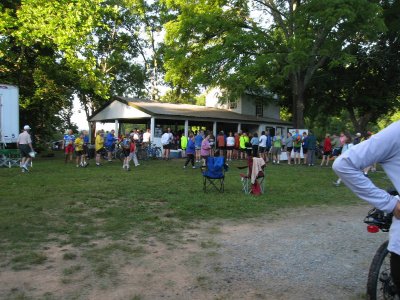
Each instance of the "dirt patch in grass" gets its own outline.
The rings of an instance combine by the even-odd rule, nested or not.
[[[150,237],[143,238],[129,237],[125,241],[99,240],[84,247],[49,245],[41,252],[47,259],[41,263],[29,265],[30,269],[17,271],[8,266],[2,266],[0,274],[0,299],[7,299],[205,299],[358,299],[364,297],[366,278],[369,264],[375,251],[386,235],[371,235],[366,233],[362,220],[369,208],[366,204],[346,207],[317,207],[297,210],[289,213],[282,211],[272,219],[253,219],[246,222],[206,222],[191,224],[191,228],[180,231],[178,239],[175,235],[162,239]]]

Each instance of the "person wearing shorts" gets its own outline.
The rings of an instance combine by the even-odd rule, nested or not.
[[[170,152],[171,146],[170,135],[168,131],[165,131],[161,137],[161,142],[163,149],[163,159],[168,161]]]
[[[202,145],[203,136],[201,132],[199,131],[198,131],[194,139],[195,139],[195,156],[196,162],[200,162],[201,156],[201,143]]]
[[[123,156],[124,157],[123,164],[123,169],[128,171],[130,170],[129,166],[130,158],[130,135],[128,131],[123,139],[122,138],[121,144]]]
[[[100,130],[96,132],[98,133],[97,134],[95,139],[95,143],[96,161],[96,166],[100,166],[101,156],[105,151],[104,144],[104,131]]]
[[[232,161],[232,156],[235,144],[235,139],[232,132],[229,132],[229,136],[228,136],[226,141],[227,157],[227,161]]]
[[[64,136],[62,149],[63,148],[65,152],[65,163],[69,162],[68,161],[72,162],[72,158],[74,151],[74,147],[75,137],[73,134],[73,133],[72,129],[68,129],[66,134]]]
[[[331,142],[330,135],[331,134],[327,133],[324,140],[323,147],[323,155],[322,160],[320,165],[321,167],[323,166],[325,161],[326,161],[326,166],[329,166],[329,158],[332,152],[332,146]]]
[[[301,136],[299,135],[295,135],[295,138],[293,142],[294,159],[294,163],[296,166],[296,164],[300,165],[301,163],[301,157],[300,155],[301,151],[301,147],[302,143],[301,140]]]
[[[29,132],[31,129],[29,125],[25,125],[23,129],[23,132],[18,136],[17,143],[17,147],[19,148],[20,152],[22,158],[21,159],[20,167],[22,172],[29,172],[28,166],[32,158],[30,154],[32,152],[34,152],[32,145],[32,141]]]
[[[268,162],[268,159],[267,161],[268,156],[266,154],[266,148],[267,138],[265,134],[265,131],[263,131],[262,130],[261,135],[259,138],[259,157],[264,159],[265,162]]]
[[[84,139],[84,135],[82,132],[75,140],[74,142],[76,159],[76,166],[77,168],[82,167],[86,167],[85,156],[84,158],[83,151]]]
[[[105,141],[105,148],[107,151],[107,155],[109,163],[110,162],[112,161],[112,155],[115,149],[115,145],[117,138],[116,140],[115,134],[115,130],[111,130],[107,135]]]
[[[219,150],[220,154],[220,156],[224,156],[224,152],[226,148],[226,137],[223,131],[220,131],[219,135],[217,137],[217,146]]]
[[[281,137],[282,136],[276,135],[273,139],[272,155],[273,163],[274,165],[275,163],[280,164],[280,157],[282,144]]]
[[[289,132],[287,133],[286,144],[286,151],[287,153],[288,165],[291,165],[291,153],[293,149],[293,138],[291,133]]]

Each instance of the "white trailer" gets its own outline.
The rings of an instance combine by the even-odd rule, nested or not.
[[[19,133],[19,92],[18,87],[10,85],[0,84],[0,144],[16,143]]]

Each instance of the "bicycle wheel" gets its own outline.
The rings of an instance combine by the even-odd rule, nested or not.
[[[390,269],[390,253],[387,249],[388,245],[388,240],[379,247],[373,259],[369,270],[367,286],[367,299],[373,300],[384,299],[394,299],[395,295],[395,291],[391,276]]]
[[[155,158],[158,159],[162,159],[162,151],[160,147],[156,147],[154,153],[155,151]]]
[[[123,151],[123,149],[118,149],[116,153],[116,158],[120,160],[121,162],[124,161],[125,157]]]

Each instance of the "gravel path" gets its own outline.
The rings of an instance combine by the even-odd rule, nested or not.
[[[275,214],[273,220],[262,218],[237,222],[202,222],[183,232],[185,242],[171,247],[164,243],[151,239],[144,246],[146,251],[144,256],[123,256],[123,253],[109,257],[118,273],[112,278],[94,276],[91,265],[80,255],[73,261],[63,259],[65,251],[71,251],[68,247],[54,245],[46,250],[47,260],[45,264],[36,266],[29,270],[17,271],[4,268],[0,274],[0,299],[93,299],[97,300],[142,299],[204,300],[241,299],[329,299],[365,299],[365,288],[370,261],[380,244],[387,239],[387,233],[368,234],[363,220],[370,207],[360,201],[361,205],[344,207],[317,207]],[[76,265],[81,266],[78,272],[66,278],[65,271]],[[74,249],[78,254],[80,249]]]
[[[211,278],[209,290],[217,298],[240,299],[356,299],[363,298],[369,265],[379,245],[387,238],[387,233],[373,234],[367,233],[363,219],[370,207],[363,204],[356,206],[335,208],[331,207],[323,208],[300,209],[295,212],[291,212],[286,216],[278,221],[258,221],[250,224],[223,226],[221,235],[216,238],[220,246],[217,251],[218,255],[204,266],[206,273]]]

